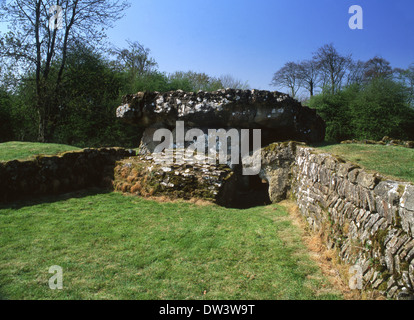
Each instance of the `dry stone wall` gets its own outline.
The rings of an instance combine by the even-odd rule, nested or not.
[[[113,178],[115,162],[124,158],[135,155],[135,152],[119,148],[102,148],[100,149],[87,149],[79,151],[68,152],[53,156],[39,156],[32,160],[22,161],[13,161],[0,163],[0,202],[5,202],[17,200],[27,197],[44,195],[57,194],[79,190],[90,187],[110,185]]]
[[[220,205],[226,205],[233,202],[236,195],[237,176],[231,168],[226,165],[198,164],[174,164],[170,165],[157,163],[153,157],[149,156],[140,156],[122,160],[117,163],[115,170],[114,190],[146,197],[151,196],[166,196],[172,199],[183,199],[188,200],[196,198],[214,202]]]
[[[332,155],[318,152],[314,149],[293,143],[271,145],[262,151],[265,160],[261,175],[269,181],[270,193],[281,195],[288,189],[296,199],[301,212],[313,230],[327,232],[329,241],[326,245],[337,249],[342,260],[362,272],[363,288],[367,290],[374,289],[393,299],[414,299],[414,184],[390,180],[376,173],[372,173]]]

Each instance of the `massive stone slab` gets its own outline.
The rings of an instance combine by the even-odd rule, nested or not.
[[[251,90],[242,90],[225,89],[213,92],[201,92],[196,93],[179,91],[174,91],[165,93],[153,92],[140,92],[136,94],[128,95],[123,98],[123,104],[117,110],[117,117],[145,128],[162,128],[173,129],[178,121],[184,121],[186,128],[199,128],[206,132],[210,129],[262,129],[262,144],[266,145],[278,141],[293,140],[311,143],[323,141],[325,134],[325,122],[317,115],[315,110],[303,106],[297,101],[285,94],[278,92]]]

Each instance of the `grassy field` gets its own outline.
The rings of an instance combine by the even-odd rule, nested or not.
[[[343,299],[341,293],[331,285],[323,275],[303,241],[303,231],[292,222],[292,218],[282,206],[274,205],[243,210],[227,209],[213,205],[198,206],[193,204],[157,202],[115,193],[101,193],[96,191],[82,192],[56,198],[45,198],[32,202],[20,202],[0,207],[0,299],[73,299],[131,299],[214,300],[233,299],[237,300],[326,299]],[[376,170],[384,174],[405,180],[414,181],[414,150],[402,148],[371,145],[333,145],[318,148],[325,152],[331,152],[371,170]],[[0,143],[0,160],[26,159],[38,154],[50,154],[77,149],[69,146],[20,143]],[[49,267],[57,265],[63,268],[63,290],[52,291],[47,284],[50,278]]]
[[[319,147],[318,149],[337,155],[346,160],[356,163],[369,170],[377,171],[391,178],[414,182],[414,149],[393,146],[350,144],[338,144]]]
[[[56,144],[30,143],[24,142],[9,142],[5,143],[0,143],[0,161],[20,160],[24,160],[32,158],[37,155],[42,154],[52,155],[67,151],[78,150],[78,148],[71,146]]]
[[[293,225],[286,210],[277,205],[241,210],[226,209],[213,205],[198,206],[187,203],[162,203],[114,193],[96,194],[89,193],[55,199],[43,199],[36,203],[18,203],[0,209],[0,297],[4,299],[72,299],[214,299],[257,299],[261,300],[278,299],[342,299],[341,293],[332,288],[310,256],[301,238],[301,230]],[[57,265],[63,268],[63,290],[53,291],[49,289],[49,267]]]

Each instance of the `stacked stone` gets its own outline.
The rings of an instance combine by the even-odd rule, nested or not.
[[[362,269],[365,287],[379,290],[391,298],[413,297],[414,289],[414,186],[408,183],[388,180],[375,173],[370,173],[351,163],[346,162],[329,154],[321,154],[310,148],[299,147],[295,158],[294,191],[299,207],[311,226],[316,230],[323,228],[329,232],[331,245],[337,247],[343,260],[352,265],[359,265]]]
[[[176,164],[159,163],[158,159],[151,156],[139,156],[130,159],[126,159],[117,163],[115,170],[115,181],[114,186],[116,191],[135,194],[146,197],[149,196],[166,196],[172,199],[183,199],[188,200],[194,198],[210,201],[222,205],[226,205],[232,202],[235,195],[235,184],[237,179],[232,169],[225,165],[213,164],[203,164],[192,161],[185,162],[182,164]]]
[[[116,161],[136,154],[135,152],[119,148],[102,148],[100,149],[88,149],[77,151],[63,153],[55,156],[39,156],[32,160],[22,161],[12,161],[0,163],[0,202],[8,202],[28,197],[55,194],[59,194],[84,189],[90,187],[96,187],[109,186],[113,176],[113,169]]]

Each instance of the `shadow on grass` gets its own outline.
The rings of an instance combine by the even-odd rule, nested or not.
[[[24,199],[8,203],[0,203],[0,209],[13,209],[17,210],[22,208],[27,207],[48,203],[53,203],[76,198],[80,199],[89,196],[112,193],[113,189],[92,187],[87,189],[76,191],[58,195],[55,195],[31,197]],[[0,301],[1,299],[1,294],[2,294],[0,289]]]

